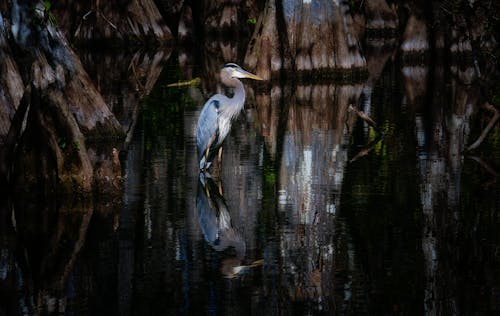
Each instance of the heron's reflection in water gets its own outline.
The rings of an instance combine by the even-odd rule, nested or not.
[[[222,251],[233,248],[235,255],[223,260],[222,263],[221,271],[224,276],[230,278],[236,277],[261,264],[262,260],[255,261],[249,265],[242,265],[246,251],[246,244],[244,239],[240,233],[232,226],[230,214],[225,200],[223,195],[221,182],[215,183],[213,179],[203,173],[200,173],[198,185],[196,204],[198,219],[199,224],[205,239],[215,251]]]

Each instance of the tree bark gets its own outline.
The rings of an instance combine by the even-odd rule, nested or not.
[[[75,53],[72,51],[62,33],[57,29],[50,18],[50,12],[38,1],[13,1],[9,11],[2,18],[1,30],[3,41],[2,53],[10,57],[3,59],[9,73],[2,74],[2,78],[17,78],[14,82],[18,90],[22,83],[28,88],[19,89],[26,95],[24,99],[26,111],[23,127],[24,134],[17,132],[17,139],[9,144],[9,148],[3,148],[3,152],[14,153],[5,170],[9,174],[13,165],[16,170],[15,181],[28,187],[43,183],[46,190],[54,190],[56,186],[64,192],[90,192],[94,180],[93,165],[87,153],[88,138],[110,139],[124,135],[119,124],[92,83]],[[7,85],[10,96],[2,107],[4,114],[8,109],[13,113],[8,117],[2,116],[2,126],[9,126],[9,132],[13,127],[11,119],[16,116],[12,110],[18,106],[18,95],[11,92],[11,88]]]
[[[347,70],[358,70],[366,68],[366,62],[361,54],[359,42],[352,17],[349,12],[349,7],[347,3],[342,3],[315,1],[291,1],[269,0],[257,24],[244,61],[252,70],[261,69],[267,66],[274,75],[281,69],[294,73],[305,74],[315,71],[314,77],[330,77],[332,69],[343,72]],[[260,59],[261,55],[268,56],[266,60]]]
[[[148,42],[154,42],[162,44],[166,44],[172,40],[172,34],[160,15],[159,11],[153,0],[131,0],[127,1],[119,0],[107,1],[93,0],[88,2],[84,2],[71,0],[54,1],[54,12],[61,27],[70,41],[88,45],[88,42],[99,42],[108,45],[115,43],[121,46],[123,43],[134,44]]]

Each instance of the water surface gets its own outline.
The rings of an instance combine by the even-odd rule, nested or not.
[[[464,149],[475,140],[484,125],[477,107],[479,96],[477,89],[428,66],[405,66],[381,53],[366,82],[345,83],[247,83],[247,103],[224,145],[223,166],[215,166],[211,178],[199,177],[194,138],[197,119],[205,100],[215,91],[216,61],[185,66],[181,51],[163,57],[158,80],[149,87],[139,86],[140,93],[111,93],[109,97],[122,107],[124,127],[130,132],[129,143],[120,153],[123,172],[123,196],[95,207],[81,200],[58,200],[42,205],[15,197],[4,202],[0,267],[3,312],[62,312],[68,314],[178,315],[221,314],[248,315],[306,314],[490,314],[500,312],[500,237],[498,176],[490,171],[500,167],[497,131],[472,153],[464,154]],[[352,104],[374,118],[378,128],[371,127],[348,108]],[[168,88],[169,83],[201,77],[200,85]],[[137,102],[142,108],[135,125],[128,120]],[[16,223],[13,227],[10,210],[14,210]],[[125,92],[126,84],[113,89]]]

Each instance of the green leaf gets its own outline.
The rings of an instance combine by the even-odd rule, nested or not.
[[[250,24],[256,24],[257,20],[256,22],[256,18],[249,18],[248,20],[247,18],[247,23]]]
[[[51,7],[51,2],[49,1],[45,1],[44,3],[44,7],[46,11],[49,11]]]
[[[49,19],[52,25],[57,28],[58,26],[56,19],[54,15],[50,13],[49,15]]]

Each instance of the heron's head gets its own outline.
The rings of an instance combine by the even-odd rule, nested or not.
[[[228,63],[226,64],[225,64],[222,70],[222,71],[227,73],[230,77],[235,78],[248,78],[256,80],[263,80],[262,78],[256,75],[245,70],[238,65],[233,63]]]

